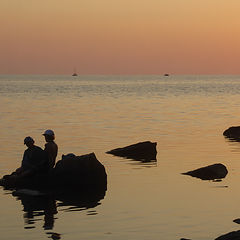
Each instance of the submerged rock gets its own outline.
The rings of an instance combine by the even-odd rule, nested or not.
[[[240,126],[233,126],[229,128],[223,132],[223,135],[228,138],[236,139],[240,139]]]
[[[191,171],[184,173],[181,174],[188,175],[194,177],[199,178],[203,180],[212,180],[225,178],[228,172],[227,168],[222,164],[218,163],[219,164],[215,164],[204,167]]]
[[[141,142],[124,147],[111,150],[107,152],[106,153],[127,158],[135,159],[136,160],[147,161],[156,160],[157,151],[156,148],[157,143],[156,142],[144,141],[146,142]]]
[[[240,240],[240,230],[236,231],[234,231],[221,236],[215,239],[216,240]]]

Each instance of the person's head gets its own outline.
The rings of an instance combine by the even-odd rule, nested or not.
[[[43,134],[45,138],[45,139],[47,142],[52,141],[55,139],[55,135],[53,131],[54,130],[47,129],[49,130],[46,130]]]
[[[29,148],[33,147],[34,145],[34,141],[32,137],[29,136],[24,139],[24,144]]]

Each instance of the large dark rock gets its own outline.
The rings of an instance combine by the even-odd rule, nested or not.
[[[226,167],[222,164],[218,163],[219,164],[215,164],[204,167],[191,171],[184,173],[181,174],[188,175],[194,177],[199,178],[203,180],[210,180],[221,179],[225,177],[227,175],[228,171]]]
[[[84,155],[80,156],[74,156],[73,154],[63,155],[62,160],[58,161],[54,169],[53,173],[53,177],[54,185],[59,186],[69,186],[73,187],[75,186],[85,188],[107,188],[107,175],[104,167],[97,159],[94,153]]]
[[[107,152],[108,154],[112,154],[116,156],[120,156],[122,157],[129,158],[137,160],[146,161],[156,160],[157,151],[156,148],[157,143],[155,142],[146,141],[144,142],[140,142],[136,144],[135,144],[120,148],[117,148]]]
[[[240,240],[240,230],[236,231],[234,231],[221,236],[216,238],[215,240]]]
[[[240,126],[233,126],[229,128],[223,132],[223,135],[228,138],[236,139],[240,139]]]

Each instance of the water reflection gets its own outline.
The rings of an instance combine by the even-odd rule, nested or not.
[[[54,228],[54,224],[57,218],[58,211],[69,212],[76,211],[80,211],[87,210],[87,215],[96,215],[97,211],[92,209],[101,204],[100,200],[104,199],[105,195],[105,191],[98,192],[94,192],[90,191],[79,194],[74,193],[69,191],[56,194],[52,195],[36,196],[27,195],[17,191],[16,191],[11,194],[20,200],[23,207],[24,215],[25,229],[31,229],[36,227],[35,224],[39,221],[44,221],[42,226],[44,230],[51,230]],[[46,232],[46,234],[49,234],[51,239],[60,239],[62,234],[51,232]],[[38,218],[42,216],[44,218]]]
[[[232,148],[231,151],[234,152],[239,153],[240,151],[240,147],[239,142],[240,144],[240,138],[236,137],[235,138],[231,137],[228,137],[224,136],[226,141],[226,143],[227,141]]]
[[[135,166],[147,167],[145,168],[153,167],[157,167],[157,159],[147,160],[142,160],[132,159],[128,158],[128,160],[131,160],[127,163]]]
[[[224,136],[227,141],[230,142],[240,142],[240,137],[232,137]]]
[[[44,222],[43,227],[46,231],[47,230],[53,229],[55,220],[54,215],[57,214],[57,210],[56,201],[54,198],[46,196],[39,196],[41,197],[23,195],[17,197],[21,202],[23,206],[24,216],[25,225],[25,229],[34,228],[36,227],[34,226],[35,222],[39,220],[38,217],[43,216],[44,216]]]
[[[122,157],[130,160],[132,160],[137,161],[143,163],[156,163],[157,161],[156,155],[152,156],[148,158],[136,157]]]
[[[139,167],[147,167],[145,168],[153,167],[157,167],[157,159],[148,159],[150,160],[142,159],[136,159],[128,157],[113,156],[121,160],[122,161],[124,161],[124,163]]]
[[[56,197],[56,198],[59,202],[58,203],[58,207],[66,207],[64,210],[65,212],[78,211],[86,210],[92,208],[94,208],[101,204],[99,201],[105,197],[105,191],[100,191],[102,192],[87,192],[79,194],[73,193],[72,192],[67,194],[58,194]]]

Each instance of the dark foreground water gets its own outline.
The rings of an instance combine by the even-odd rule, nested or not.
[[[80,76],[76,77],[66,76],[1,76],[0,78],[0,124],[1,128],[0,147],[1,154],[0,169],[1,176],[17,168],[20,164],[24,149],[23,140],[25,136],[31,135],[38,145],[43,147],[44,143],[42,132],[50,128],[54,130],[59,148],[58,160],[64,154],[72,152],[78,155],[94,152],[101,163],[105,166],[108,176],[108,189],[105,195],[92,197],[77,194],[63,198],[38,198],[34,197],[20,198],[13,196],[11,191],[0,189],[0,230],[2,239],[37,240],[58,237],[71,240],[87,239],[132,240],[172,240],[184,237],[196,240],[214,239],[223,234],[240,229],[233,220],[240,217],[240,142],[230,142],[221,135],[228,126],[240,125],[240,76]],[[146,140],[157,142],[157,161],[143,162],[112,156],[104,153],[109,150]],[[180,174],[183,172],[214,163],[224,163],[230,173],[220,182],[205,181]]]

